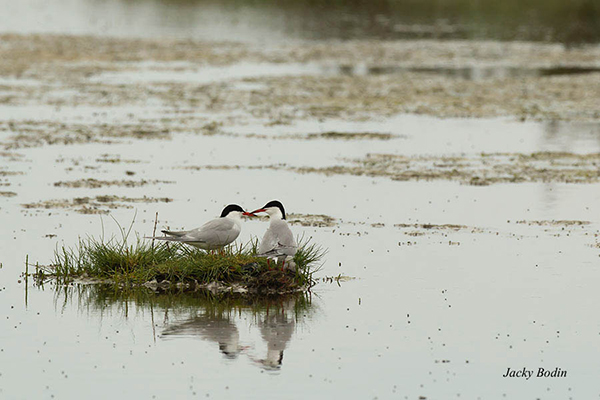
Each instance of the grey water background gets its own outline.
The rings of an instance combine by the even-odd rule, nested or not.
[[[197,224],[217,215],[222,203],[234,198],[247,207],[260,206],[272,197],[280,197],[291,211],[331,215],[344,222],[335,228],[293,228],[295,232],[308,234],[330,250],[319,277],[342,274],[355,278],[341,284],[320,282],[309,296],[248,300],[199,294],[172,295],[143,292],[125,293],[104,286],[26,287],[21,276],[26,255],[46,263],[57,246],[46,235],[59,233],[61,243],[74,244],[78,237],[100,233],[100,218],[53,210],[38,216],[23,213],[20,202],[64,196],[63,189],[45,185],[49,176],[71,176],[55,163],[58,154],[67,158],[95,159],[110,152],[144,160],[143,171],[153,178],[174,179],[169,160],[252,165],[260,153],[268,163],[297,162],[302,154],[311,154],[316,163],[334,162],[336,156],[361,156],[370,151],[383,151],[391,145],[367,140],[354,143],[273,141],[267,147],[249,138],[181,136],[167,142],[136,141],[125,145],[61,146],[30,149],[20,166],[29,174],[13,178],[21,197],[2,200],[0,211],[2,226],[0,285],[0,399],[212,398],[221,399],[257,398],[438,399],[598,398],[600,390],[596,380],[600,365],[594,350],[600,343],[600,326],[597,317],[598,250],[589,245],[600,214],[598,185],[533,184],[495,185],[482,188],[448,182],[399,182],[350,176],[326,177],[275,171],[178,171],[173,187],[116,191],[128,195],[170,195],[177,204],[140,204],[137,231],[151,232],[155,210],[174,224]],[[572,46],[599,42],[599,5],[593,1],[341,1],[323,2],[301,1],[230,1],[2,0],[0,33],[68,34],[158,38],[181,37],[212,41],[351,40],[454,39],[550,41]],[[409,134],[397,146],[401,152],[568,151],[599,151],[598,126],[547,121],[520,123],[500,120],[438,119],[425,116],[401,116],[385,123],[368,121],[354,128],[371,131],[396,129]],[[419,221],[463,224],[487,230],[479,235],[466,231],[416,236],[401,235],[393,224]],[[562,380],[503,380],[507,368],[566,368],[569,378]],[[44,111],[65,119],[83,113],[77,109],[41,110],[24,107],[19,110],[2,109],[2,119],[31,118]],[[514,220],[592,220],[592,229],[518,226]],[[265,225],[255,221],[245,223],[241,239],[262,235]],[[129,166],[106,166],[105,176],[121,176]],[[130,221],[132,210],[114,210],[116,220]],[[105,219],[107,232],[115,228]]]

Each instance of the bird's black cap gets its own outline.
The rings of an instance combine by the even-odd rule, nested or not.
[[[286,216],[284,208],[282,203],[276,200],[274,200],[269,202],[262,208],[265,209],[271,207],[278,207],[282,213],[283,219],[286,219]]]
[[[234,211],[245,212],[243,208],[241,206],[234,204],[230,204],[224,208],[220,216],[222,219],[222,217],[226,217],[229,213]]]

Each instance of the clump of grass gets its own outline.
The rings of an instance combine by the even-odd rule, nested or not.
[[[113,238],[106,240],[89,237],[80,240],[74,248],[61,247],[56,250],[53,262],[48,266],[36,268],[35,276],[40,283],[50,278],[64,284],[79,280],[106,282],[128,287],[146,285],[165,287],[176,286],[192,289],[214,285],[221,289],[234,287],[239,290],[280,293],[300,290],[309,288],[314,284],[313,273],[317,271],[325,252],[320,246],[303,237],[299,238],[299,247],[294,259],[296,270],[286,269],[257,255],[258,239],[253,239],[245,244],[232,245],[219,252],[207,252],[177,243],[155,243],[151,241],[145,241],[137,237],[134,244],[128,244],[129,232],[119,239]]]

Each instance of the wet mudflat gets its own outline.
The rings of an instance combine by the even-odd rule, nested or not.
[[[600,343],[600,324],[595,318],[600,247],[600,136],[598,47],[586,46],[566,50],[562,43],[467,41],[457,34],[446,40],[355,39],[256,43],[172,38],[168,39],[70,35],[60,34],[0,34],[0,214],[2,238],[0,245],[0,398],[121,398],[260,398],[484,398],[593,398],[600,395],[595,379],[600,363],[592,350]],[[21,277],[27,255],[30,264],[49,262],[57,246],[73,246],[79,237],[120,235],[131,223],[140,236],[151,235],[157,211],[159,228],[194,228],[218,214],[223,205],[234,201],[251,210],[276,197],[286,205],[292,230],[330,249],[310,294],[256,298],[199,291],[189,293],[157,292],[147,289],[124,292],[100,285],[36,286]],[[508,369],[566,369],[567,378],[502,378]],[[244,221],[240,242],[263,234],[266,220]]]

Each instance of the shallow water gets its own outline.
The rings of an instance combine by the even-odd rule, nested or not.
[[[197,43],[179,55],[157,59],[161,42],[100,42],[105,47],[73,61],[59,52],[28,54],[35,67],[23,69],[1,63],[9,72],[0,79],[0,222],[0,399],[57,398],[193,398],[402,398],[413,399],[594,398],[600,396],[596,378],[600,363],[593,350],[600,342],[600,322],[593,317],[597,308],[600,253],[600,184],[593,170],[600,150],[600,129],[594,92],[596,53],[528,44],[452,43],[457,65],[446,68],[444,42],[352,43],[331,60],[314,62],[315,56],[347,44],[301,43],[273,62],[273,46],[255,54],[256,46],[208,46],[225,65],[197,56],[205,49]],[[291,226],[295,234],[309,236],[329,250],[311,293],[295,297],[254,299],[197,293],[120,292],[101,286],[39,287],[23,280],[25,262],[49,264],[57,247],[75,245],[79,237],[121,235],[120,224],[142,236],[151,234],[157,211],[159,228],[194,228],[217,215],[228,202],[254,209],[277,197],[300,222],[325,214],[333,224]],[[0,31],[152,36],[167,35],[204,39],[271,40],[306,38],[295,31],[303,19],[296,15],[285,35],[280,32],[294,6],[280,10],[211,4],[200,11],[194,3],[119,1],[64,1],[56,9],[37,1],[0,3],[11,11],[0,15]],[[473,93],[498,92],[507,85],[539,87],[561,94],[571,91],[575,78],[592,107],[588,113],[566,96],[561,103],[541,104],[526,98],[544,113],[509,108],[498,118],[442,118],[446,115],[480,115],[460,102],[447,114],[434,104],[427,113],[365,110],[363,93],[379,83],[370,99],[385,98],[393,85],[403,98],[405,82],[441,80],[430,88],[434,98],[448,92],[453,103],[464,94],[464,85],[480,84]],[[475,159],[495,171],[494,157],[516,159],[539,152],[542,162],[531,167],[547,179],[482,186],[442,176],[432,179],[424,175],[405,181],[348,168],[377,154],[419,161],[435,171]],[[399,36],[458,37],[506,38],[504,33],[464,31],[459,22],[421,21],[416,14],[392,28]],[[365,29],[360,17],[379,13],[379,2],[342,28],[310,29],[318,38],[397,37],[373,26]],[[502,378],[508,368],[567,370],[567,378]],[[513,62],[530,47],[540,51],[534,65],[505,66],[498,56],[509,47]],[[326,92],[320,99],[360,99],[314,111],[319,84],[342,94]],[[589,179],[574,184],[542,170],[576,171],[589,168]],[[240,243],[263,234],[266,222],[244,221]],[[400,61],[356,63],[359,47]],[[5,43],[27,44],[39,49],[37,38],[24,36]],[[94,40],[75,36],[71,45],[87,49]],[[151,54],[130,60],[127,55],[140,47]],[[573,57],[578,60],[568,68],[551,67]],[[431,59],[422,57],[423,46],[437,50]],[[29,10],[26,20],[7,18]],[[355,107],[364,114],[334,112]],[[322,16],[304,21],[317,27]],[[431,100],[426,89],[417,102]],[[187,54],[196,54],[196,61],[183,60]],[[417,55],[407,61],[397,54]],[[98,188],[84,185],[90,177]],[[539,24],[552,27],[550,17]],[[469,56],[481,50],[487,57]]]
[[[600,364],[589,348],[600,339],[600,325],[590,316],[596,304],[600,190],[599,184],[527,183],[479,187],[447,182],[402,182],[358,176],[326,176],[271,170],[193,170],[177,168],[188,165],[257,165],[284,162],[294,165],[333,164],[341,156],[357,156],[379,151],[418,154],[427,150],[449,152],[520,151],[567,148],[576,152],[597,151],[597,136],[579,135],[574,128],[548,137],[543,124],[490,120],[440,120],[406,116],[397,118],[408,128],[394,131],[407,136],[398,139],[349,141],[319,140],[309,148],[303,139],[274,140],[221,136],[176,135],[170,140],[136,140],[118,145],[61,145],[23,150],[25,160],[7,164],[27,174],[8,177],[17,197],[0,199],[3,227],[1,283],[1,340],[0,394],[5,398],[76,398],[85,389],[91,398],[126,396],[137,398],[208,397],[239,398],[251,392],[253,397],[328,398],[338,395],[355,398],[440,398],[591,397],[599,394],[593,378]],[[155,211],[159,211],[159,226],[190,228],[217,214],[225,199],[253,208],[274,197],[282,199],[289,212],[330,215],[336,219],[335,227],[293,227],[295,234],[308,234],[330,251],[318,278],[342,274],[354,278],[339,284],[319,282],[299,313],[288,299],[263,304],[208,307],[202,296],[174,296],[171,301],[153,293],[123,298],[108,291],[94,294],[94,288],[41,289],[28,286],[26,306],[24,282],[18,282],[25,261],[48,263],[57,244],[73,245],[79,236],[118,233],[110,217],[78,214],[69,209],[23,210],[19,204],[41,200],[110,194],[127,196],[172,197],[174,203],[136,204],[137,221],[133,228],[142,235],[151,233]],[[134,178],[174,180],[173,184],[149,185],[139,188],[63,189],[52,184],[58,180],[125,178],[124,170],[135,170]],[[567,369],[568,379],[502,379],[508,367]],[[263,232],[265,223],[247,220],[240,241]],[[143,162],[133,164],[95,162],[105,153]],[[124,226],[133,218],[134,209],[115,209],[110,213]],[[505,140],[494,142],[495,132],[506,132]],[[369,130],[387,131],[384,123]],[[298,125],[298,132],[314,130]],[[439,150],[425,145],[439,142]],[[268,344],[273,335],[282,339]],[[247,151],[231,152],[239,146]]]

